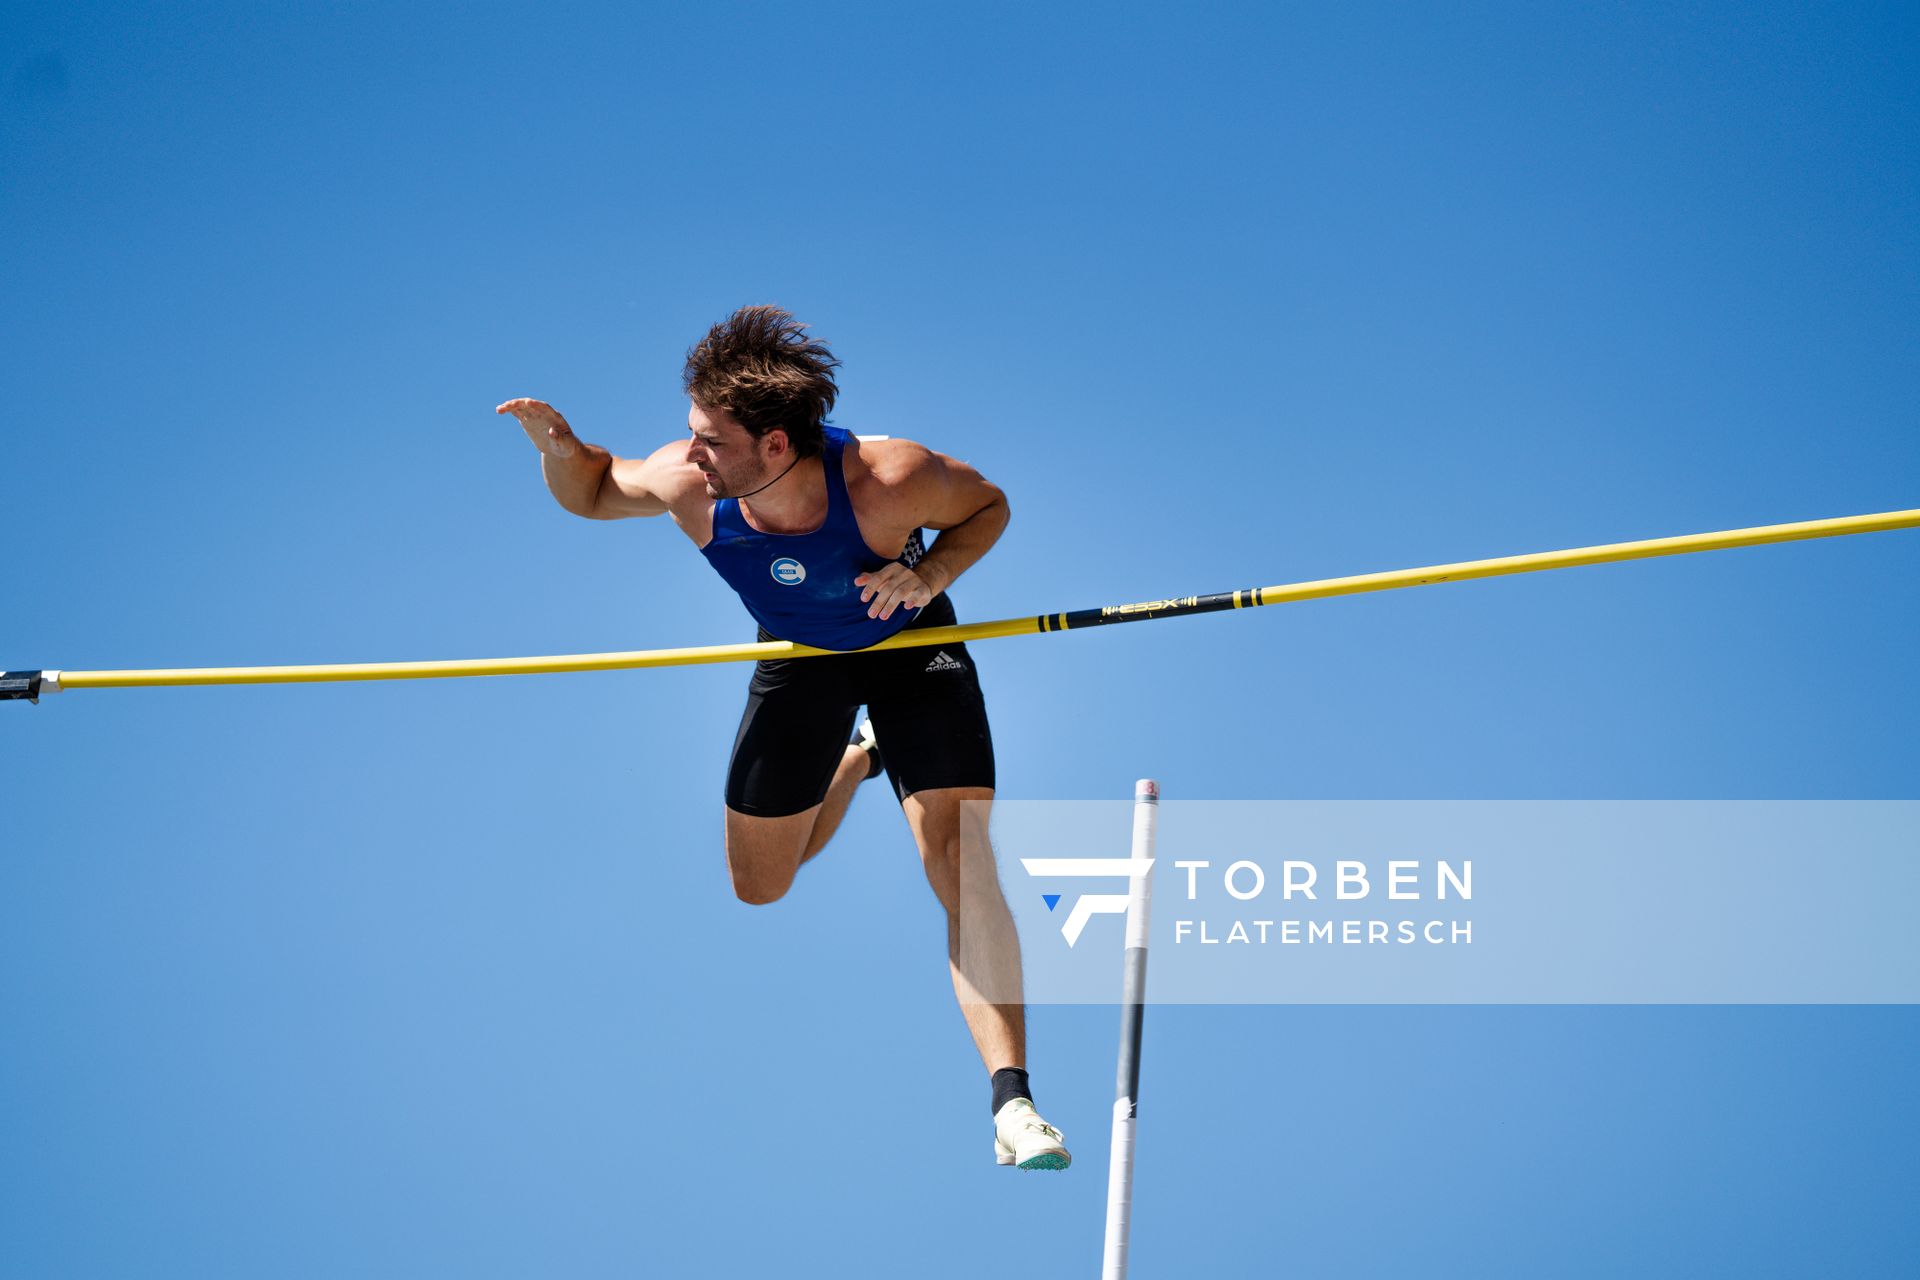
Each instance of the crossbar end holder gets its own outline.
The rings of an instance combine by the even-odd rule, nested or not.
[[[41,695],[61,692],[60,672],[56,670],[43,671],[14,671],[0,672],[0,700],[25,700],[37,704]]]

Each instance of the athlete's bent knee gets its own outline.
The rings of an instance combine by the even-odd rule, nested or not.
[[[734,891],[739,901],[748,905],[770,905],[784,897],[791,885],[791,878],[784,884],[775,885],[764,881],[744,881],[736,877],[733,884]]]
[[[797,852],[789,854],[775,845],[730,831],[726,843],[726,859],[732,888],[737,898],[748,905],[769,905],[784,897],[794,882],[800,861]]]

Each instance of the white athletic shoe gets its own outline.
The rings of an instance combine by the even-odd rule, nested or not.
[[[1013,1165],[1025,1170],[1064,1170],[1071,1164],[1071,1157],[1064,1145],[1063,1134],[1040,1117],[1029,1099],[1016,1098],[1005,1104],[994,1118],[996,1164]]]
[[[859,724],[851,744],[860,748],[867,753],[869,764],[867,776],[869,780],[879,775],[884,770],[884,765],[870,718],[863,718]]]

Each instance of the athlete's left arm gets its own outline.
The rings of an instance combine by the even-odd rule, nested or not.
[[[871,616],[887,618],[899,607],[920,608],[944,591],[994,545],[1009,523],[1010,509],[1005,494],[969,464],[906,441],[898,441],[884,458],[873,461],[874,478],[879,482],[891,526],[911,529],[923,527],[940,531],[933,545],[911,570],[895,562],[856,578]]]

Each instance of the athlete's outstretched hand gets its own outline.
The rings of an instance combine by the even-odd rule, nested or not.
[[[580,443],[563,416],[546,402],[528,398],[509,399],[497,407],[496,414],[510,414],[517,419],[531,441],[544,453],[557,458],[571,458],[580,451]]]
[[[869,603],[869,616],[887,620],[898,607],[917,609],[927,605],[935,594],[929,585],[912,570],[896,561],[886,564],[874,572],[858,575],[854,585],[862,587],[862,603]]]

